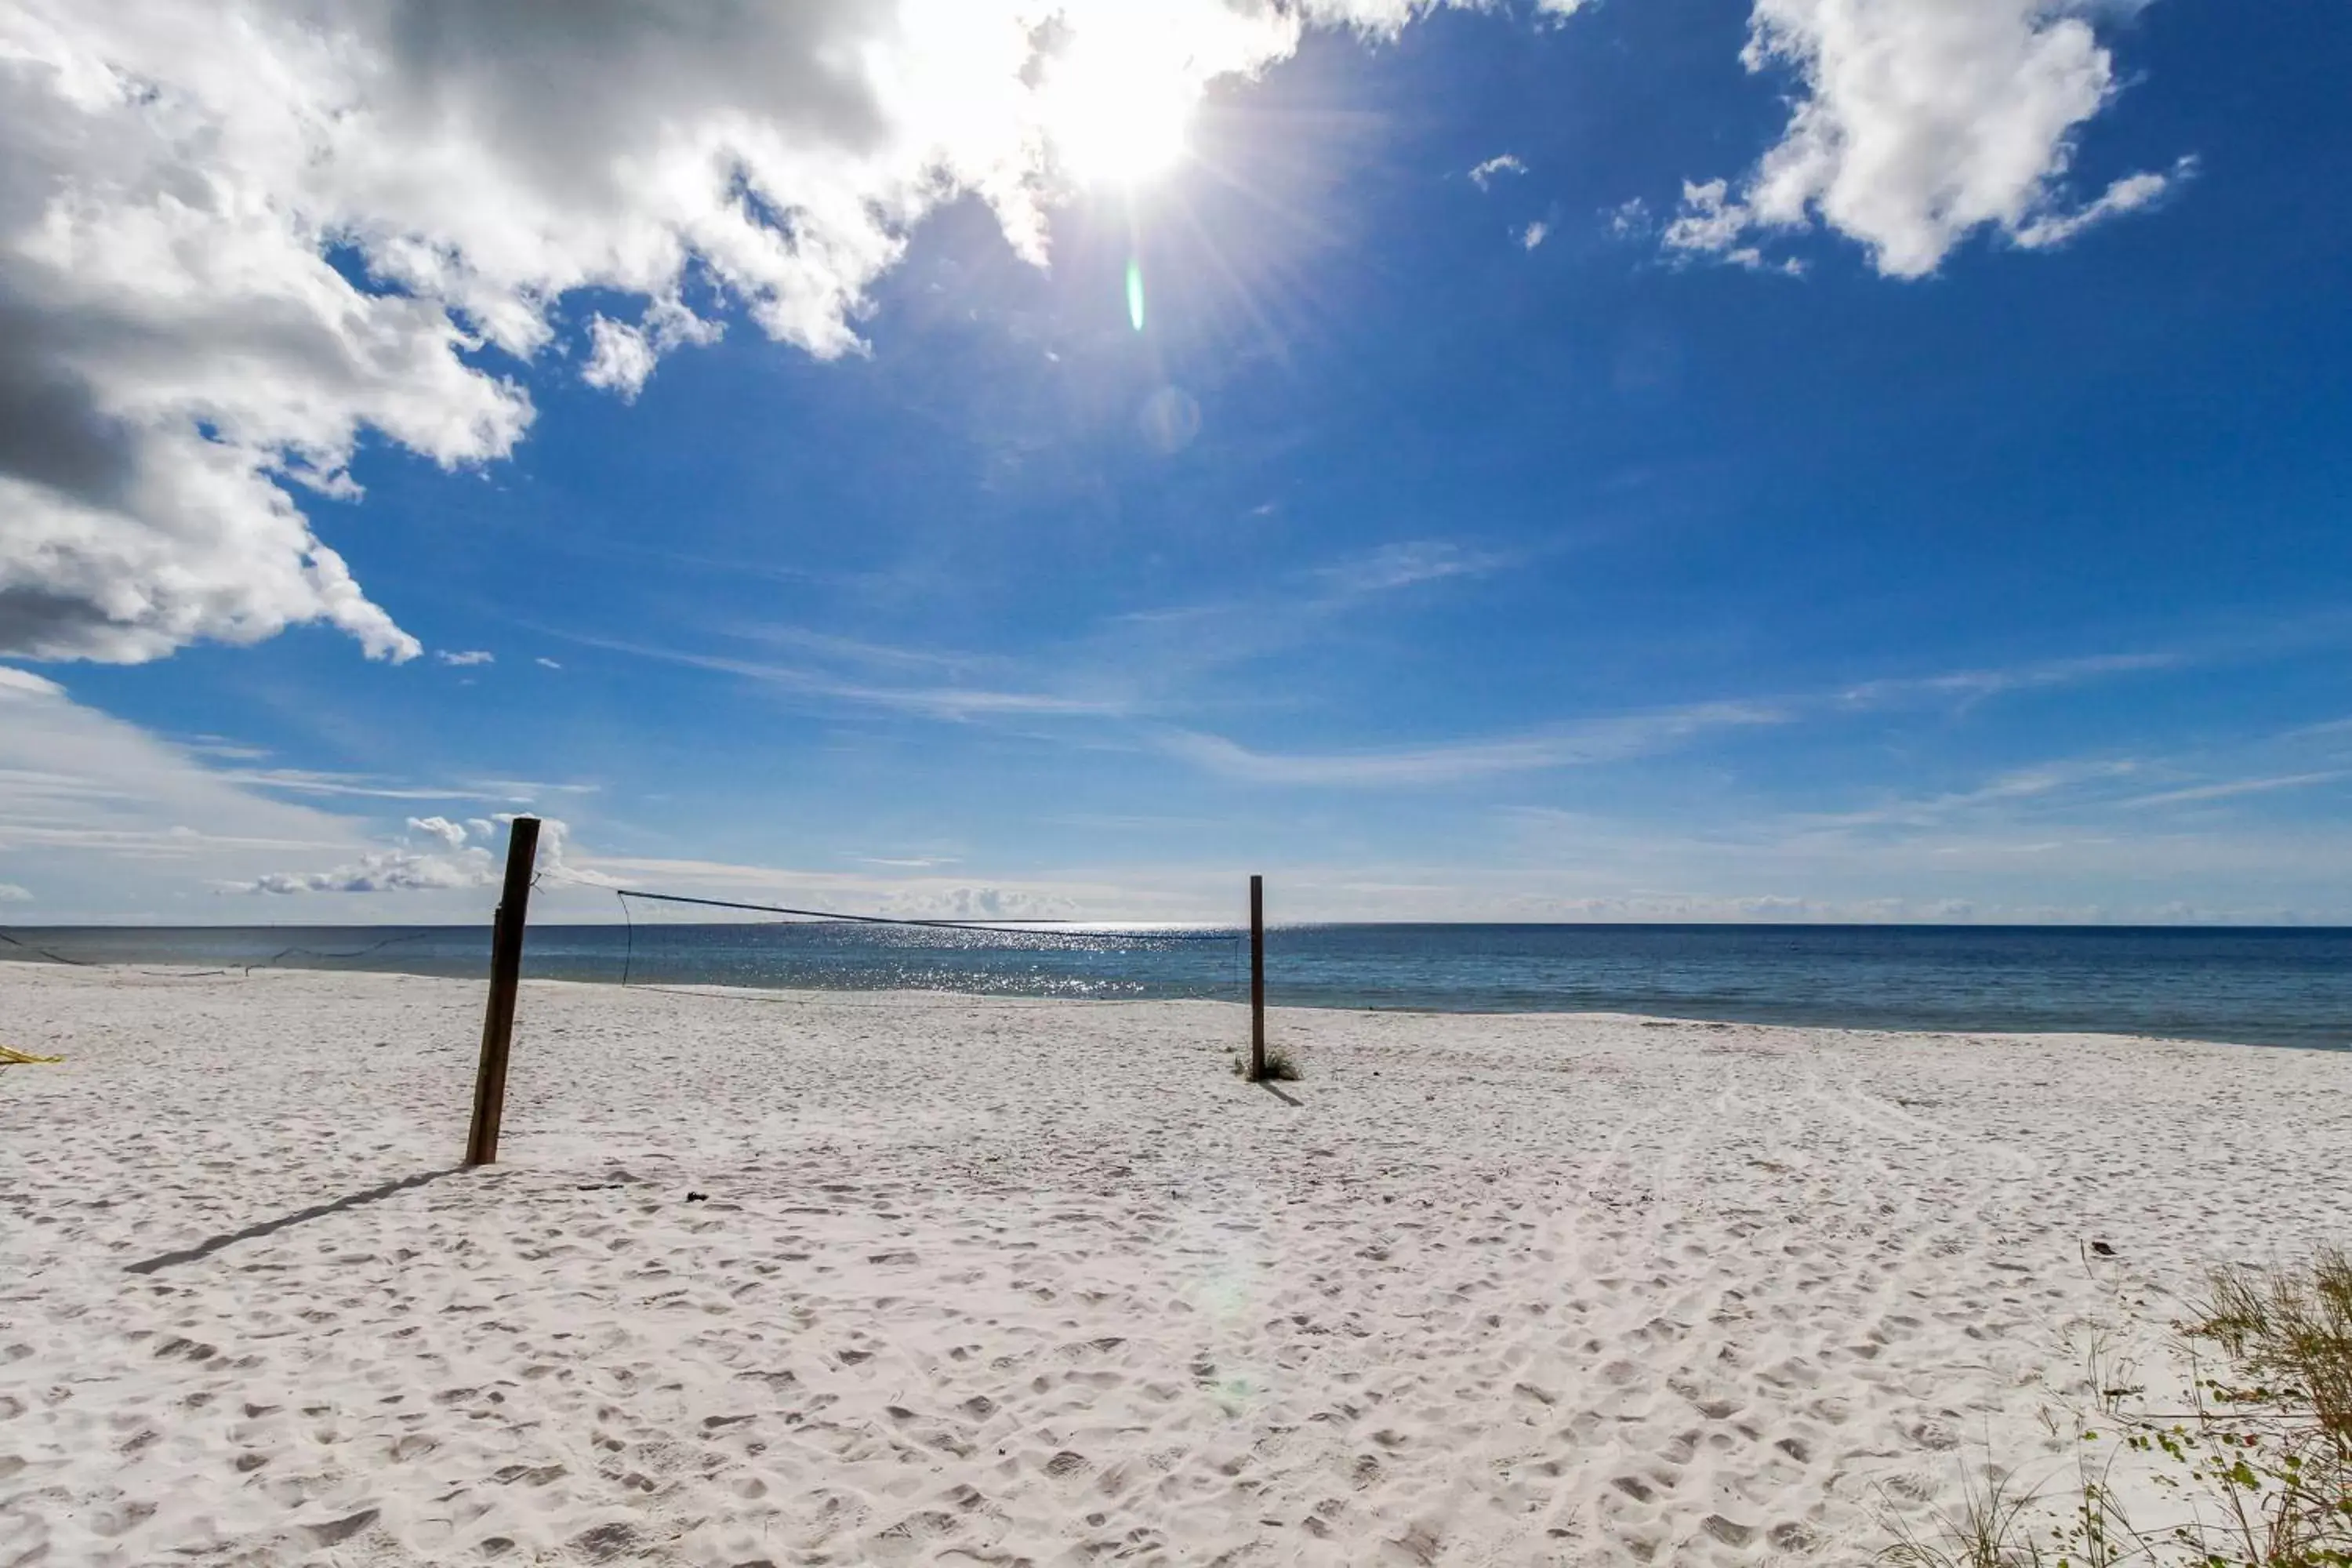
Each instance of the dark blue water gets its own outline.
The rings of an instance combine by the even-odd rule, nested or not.
[[[1276,928],[1268,934],[1268,994],[1275,1004],[1443,1011],[1610,1011],[1707,1019],[1924,1030],[2115,1032],[2288,1046],[2352,1047],[2352,930],[2274,929],[1513,925],[1331,925]],[[837,925],[536,926],[529,935],[525,970],[533,976],[614,983],[867,989],[932,988],[977,993],[1091,998],[1246,996],[1246,955],[1241,940],[1182,941],[1038,931],[1002,934]],[[8,930],[7,936],[70,961],[236,969],[258,963],[475,977],[485,973],[489,938],[486,928],[272,928]]]

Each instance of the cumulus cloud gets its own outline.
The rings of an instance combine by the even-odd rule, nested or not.
[[[1675,248],[1724,253],[1738,244],[1754,221],[1748,208],[1733,200],[1728,181],[1719,178],[1705,182],[1685,182],[1679,216],[1668,226],[1667,243]]]
[[[271,873],[230,889],[235,891],[287,895],[314,893],[370,893],[460,889],[488,886],[496,872],[488,852],[478,848],[447,856],[394,850],[364,855],[359,861],[324,871],[309,873]]]
[[[573,862],[571,858],[571,828],[564,820],[545,816],[541,820],[535,866],[541,879],[552,877],[572,883],[605,889],[622,885],[614,879]],[[495,820],[500,825],[512,823],[518,814],[499,814]],[[487,841],[488,834],[477,835]]]
[[[1075,920],[1081,910],[1075,900],[1058,894],[995,886],[955,886],[894,894],[883,900],[886,911],[899,918],[995,921]]]
[[[2169,194],[2197,172],[2197,159],[2184,155],[2168,174],[2143,173],[2116,181],[2098,199],[2074,212],[2047,213],[2014,231],[2013,237],[2020,245],[2031,248],[2043,248],[2063,244],[2084,230],[2110,216],[2146,208]]]
[[[438,650],[435,656],[442,664],[454,667],[466,668],[489,665],[495,663],[495,654],[485,650],[469,650],[460,651]]]
[[[300,493],[354,496],[350,460],[364,432],[451,468],[509,454],[534,414],[512,371],[520,360],[577,349],[586,381],[633,396],[666,351],[716,335],[702,308],[739,310],[770,338],[824,358],[856,352],[867,295],[926,212],[967,193],[986,203],[1020,254],[1042,261],[1076,124],[1089,105],[1145,100],[1181,116],[1214,79],[1253,73],[1293,52],[1310,25],[1391,30],[1448,0],[1305,0],[1285,6],[1171,0],[1143,14],[1128,0],[824,0],[717,5],[685,0],[524,5],[512,0],[4,0],[0,11],[0,656],[140,662],[201,638],[248,644],[302,622],[338,626],[376,658],[409,659],[422,651],[304,518]],[[567,342],[565,295],[601,290],[582,344]]]
[[[2149,205],[2188,171],[2131,174],[2084,206],[2072,206],[2063,185],[2079,129],[2109,103],[2116,90],[2115,63],[2090,20],[2111,0],[1756,0],[1744,61],[1752,72],[1781,67],[1795,71],[1802,87],[1787,130],[1735,194],[1727,180],[1693,182],[1664,237],[1669,248],[1762,266],[1759,239],[1823,225],[1868,247],[1882,275],[1912,279],[1930,274],[1967,235],[1988,226],[2029,247],[2059,244],[2099,220]]]
[[[631,402],[642,391],[661,354],[685,344],[707,345],[718,341],[724,331],[720,323],[700,318],[675,299],[656,300],[638,325],[596,314],[591,323],[591,353],[582,376],[588,384],[615,392]]]
[[[1549,225],[1542,221],[1536,221],[1528,225],[1519,234],[1519,241],[1523,248],[1531,251],[1544,243],[1549,233]]]
[[[438,840],[448,849],[453,851],[463,847],[467,843],[467,830],[465,826],[437,816],[427,817],[410,817],[405,825],[409,830]]]
[[[1605,212],[1603,216],[1608,233],[1615,239],[1629,240],[1645,237],[1653,232],[1654,225],[1648,205],[1643,198],[1636,196]]]
[[[438,816],[408,819],[407,829],[437,841],[440,848],[422,851],[401,847],[365,853],[354,859],[324,870],[274,872],[226,886],[229,891],[268,895],[359,894],[467,889],[490,887],[501,879],[504,856],[493,847],[498,826],[512,823],[516,814],[500,814],[494,821],[474,819],[463,824]],[[569,829],[565,821],[543,817],[535,865],[538,875],[600,887],[614,885],[608,877],[568,863]]]

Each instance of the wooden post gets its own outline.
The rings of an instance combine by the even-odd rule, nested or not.
[[[495,915],[490,983],[478,1063],[475,1099],[465,1163],[470,1168],[496,1162],[529,900],[541,822],[535,817],[519,816],[510,822],[508,858],[500,903]]]
[[[1265,967],[1263,875],[1252,874],[1250,880],[1252,1047],[1250,1082],[1262,1081],[1265,1077]]]

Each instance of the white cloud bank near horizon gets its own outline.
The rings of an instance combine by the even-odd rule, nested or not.
[[[1246,869],[1272,874],[1280,920],[1572,920],[2327,921],[2351,920],[2352,837],[2326,801],[2347,785],[2346,724],[2312,726],[2208,756],[2054,761],[1926,797],[1886,796],[1860,783],[1803,813],[1738,799],[1701,816],[1508,805],[1507,796],[1468,808],[1480,848],[1435,865],[1370,852],[1345,864],[1322,839],[1285,853],[1252,854],[1248,838],[1175,865],[1076,855],[1029,864],[1001,855],[991,867],[847,856],[871,870],[587,851],[550,815],[535,921],[614,921],[613,886],[918,918],[1230,919]],[[0,665],[0,924],[480,923],[494,901],[509,784],[434,787],[387,780],[366,790],[402,815],[421,800],[484,803],[378,821],[277,797],[318,781],[276,782],[79,704],[47,679]],[[1286,794],[1382,787],[1397,793],[1550,769],[1622,766],[1712,732],[1748,732],[1765,715],[1724,706],[1625,724],[1384,755],[1368,759],[1227,752],[1194,759],[1236,785]],[[1834,722],[1851,705],[1818,702],[1777,710],[1789,721]],[[593,791],[542,784],[537,794],[593,809]]]
[[[284,919],[284,909],[264,909],[253,894],[463,894],[467,897],[380,909],[347,899],[309,900],[302,914],[316,923],[391,917],[475,920],[480,916],[478,890],[494,884],[501,823],[513,815],[512,785],[499,782],[437,788],[331,779],[303,771],[253,769],[250,748],[176,742],[77,702],[58,682],[0,664],[0,859],[10,925],[130,920],[174,923],[256,923]],[[368,823],[282,795],[502,804],[493,816],[407,817],[405,842],[389,842]],[[550,816],[542,832],[542,867],[593,883],[594,874],[567,866],[565,824]],[[576,785],[534,792],[578,799]]]
[[[2110,103],[2118,89],[2113,55],[2095,34],[2094,18],[2128,16],[2154,0],[1756,0],[1744,61],[1750,72],[1791,69],[1801,84],[1786,131],[1737,189],[1724,177],[1686,183],[1680,212],[1664,232],[1667,249],[1767,268],[1760,242],[1822,225],[1866,247],[1882,276],[1912,279],[1931,274],[1969,235],[1990,226],[2026,249],[2065,243],[2098,221],[2150,205],[2194,172],[2194,157],[2182,157],[2168,173],[2139,172],[2116,180],[2093,202],[2074,206],[2063,186],[2079,130]]]
[[[356,860],[319,872],[270,872],[247,881],[221,884],[221,892],[277,895],[323,893],[447,892],[488,889],[501,881],[503,862],[496,852],[503,843],[502,828],[518,814],[501,813],[493,817],[457,822],[440,816],[406,819],[407,834],[438,847],[417,848],[406,846],[364,853]],[[600,874],[568,864],[569,824],[559,818],[542,816],[535,863],[540,875],[560,877],[576,885],[603,888],[611,885]]]
[[[584,381],[633,396],[668,349],[709,340],[735,310],[774,341],[824,358],[856,352],[868,294],[927,212],[966,194],[986,202],[1018,253],[1043,262],[1073,125],[1112,106],[1181,116],[1213,80],[1255,75],[1292,54],[1313,26],[1388,34],[1431,11],[1478,0],[830,0],[714,6],[686,0],[526,5],[509,0],[0,0],[0,657],[141,662],[201,639],[248,644],[304,622],[338,626],[375,658],[403,661],[423,650],[312,531],[300,495],[354,496],[349,463],[364,432],[452,468],[501,459],[527,435],[534,407],[515,375],[527,362],[576,354]],[[1673,243],[1738,253],[1753,229],[1823,219],[1911,276],[1976,224],[1999,222],[2021,244],[2056,244],[2097,217],[2155,201],[2173,175],[2140,174],[2077,211],[2052,205],[2069,135],[2111,95],[2114,68],[2078,7],[2011,0],[1758,0],[1748,57],[1796,64],[1811,94],[1746,191],[1686,208]],[[634,302],[568,326],[565,297],[591,288]],[[1538,0],[1537,14],[1564,20],[1579,0]],[[1947,84],[1927,95],[1895,90],[1913,78]]]
[[[59,685],[27,671],[0,666],[0,862],[5,879],[26,893],[9,915],[12,924],[96,916],[202,920],[215,877],[259,874],[289,858],[354,853],[365,843],[352,823],[314,807],[278,801],[208,766],[195,753],[74,701]]]

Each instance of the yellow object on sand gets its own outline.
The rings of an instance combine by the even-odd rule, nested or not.
[[[37,1056],[0,1045],[0,1064],[16,1065],[50,1064],[62,1062],[64,1058],[60,1057]]]

